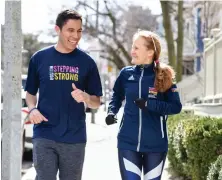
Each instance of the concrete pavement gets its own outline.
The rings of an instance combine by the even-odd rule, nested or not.
[[[116,136],[118,132],[119,123],[111,126],[106,126],[104,121],[106,114],[103,110],[103,108],[99,108],[101,109],[96,114],[96,124],[90,124],[90,114],[87,114],[87,132],[88,142],[86,148],[85,160],[83,170],[83,175],[82,180],[121,180],[119,169],[118,161],[116,144],[117,144],[116,140]],[[35,176],[35,171],[32,166],[23,177],[22,180],[34,180]],[[167,171],[168,162],[167,161],[162,179],[163,180],[171,180],[170,176]],[[117,116],[119,120],[122,115],[122,109]]]

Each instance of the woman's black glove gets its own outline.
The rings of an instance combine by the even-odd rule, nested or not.
[[[145,109],[145,108],[147,105],[147,101],[142,98],[139,98],[135,100],[134,103],[141,109]]]
[[[113,114],[109,114],[106,118],[105,120],[107,125],[111,125],[117,123],[117,119],[115,118]]]

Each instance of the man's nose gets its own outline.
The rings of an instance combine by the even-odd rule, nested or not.
[[[78,33],[77,32],[73,32],[72,35],[73,38],[78,39]]]

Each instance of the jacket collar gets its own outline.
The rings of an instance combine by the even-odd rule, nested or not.
[[[136,65],[135,68],[136,72],[142,72],[140,71],[144,70],[144,75],[154,75],[155,73],[155,67],[154,63],[150,64]]]

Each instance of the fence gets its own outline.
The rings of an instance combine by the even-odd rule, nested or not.
[[[213,29],[212,32],[212,38],[205,38],[204,41],[205,45],[204,52],[204,63],[205,61],[204,67],[205,71],[204,72],[204,97],[203,99],[204,103],[222,103],[222,79],[221,81],[222,73],[222,63],[221,59],[222,55],[222,31],[221,33],[219,29]]]

